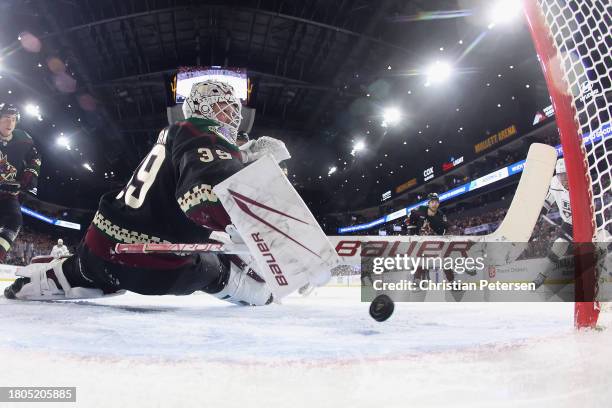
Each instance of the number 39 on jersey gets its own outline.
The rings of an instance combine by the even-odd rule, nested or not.
[[[162,130],[158,141],[136,170],[134,174],[123,190],[116,197],[117,200],[123,200],[126,205],[134,209],[140,208],[144,202],[148,191],[154,182],[159,171],[166,157],[165,135]],[[217,159],[222,160],[231,160],[232,156],[230,153],[219,149],[211,149],[207,147],[201,147],[197,149],[197,155],[200,161],[204,163],[209,163]]]
[[[141,207],[145,199],[147,193],[153,183],[162,164],[166,156],[166,147],[162,144],[156,144],[139,166],[125,188],[117,195],[116,199],[120,200],[123,198],[126,205],[132,208],[136,209]]]

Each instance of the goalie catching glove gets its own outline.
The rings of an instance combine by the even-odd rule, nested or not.
[[[249,141],[240,147],[243,163],[249,163],[257,160],[267,154],[271,154],[273,156],[277,163],[292,158],[284,143],[277,139],[266,136],[263,136],[257,139]]]

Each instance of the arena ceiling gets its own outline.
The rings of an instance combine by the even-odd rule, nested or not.
[[[252,104],[257,110],[252,136],[269,135],[285,140],[294,156],[289,165],[290,177],[317,212],[355,209],[380,203],[380,194],[418,175],[425,168],[461,154],[475,143],[513,123],[526,133],[534,111],[548,105],[548,95],[523,16],[491,25],[488,14],[492,1],[462,0],[356,0],[199,1],[177,0],[6,0],[0,3],[1,31],[0,100],[24,106],[29,102],[39,106],[42,120],[26,114],[20,126],[31,133],[42,151],[44,164],[40,190],[41,199],[82,207],[94,207],[100,193],[121,185],[148,150],[160,129],[167,124],[165,80],[178,67],[191,65],[245,67],[258,88]],[[427,83],[426,68],[437,61],[453,66],[449,79],[440,83]],[[384,109],[395,107],[401,116],[395,125],[381,126]],[[70,151],[56,143],[61,135],[69,139]],[[356,153],[352,146],[361,140],[366,148]],[[93,171],[82,167],[87,162]]]

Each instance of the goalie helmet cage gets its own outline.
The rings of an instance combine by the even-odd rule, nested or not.
[[[576,280],[575,287],[575,312],[574,321],[577,328],[595,327],[599,313],[599,304],[597,300],[598,279],[592,243],[598,240],[606,240],[612,230],[611,204],[610,200],[612,159],[611,119],[612,115],[612,89],[611,84],[612,66],[611,9],[609,0],[522,0],[529,27],[552,100],[567,168],[575,247]]]

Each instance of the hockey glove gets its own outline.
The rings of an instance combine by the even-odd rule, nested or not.
[[[262,157],[267,154],[271,154],[275,159],[278,162],[292,158],[285,145],[282,141],[267,136],[263,136],[255,140],[249,141],[240,147],[243,163],[247,163],[252,162]]]

